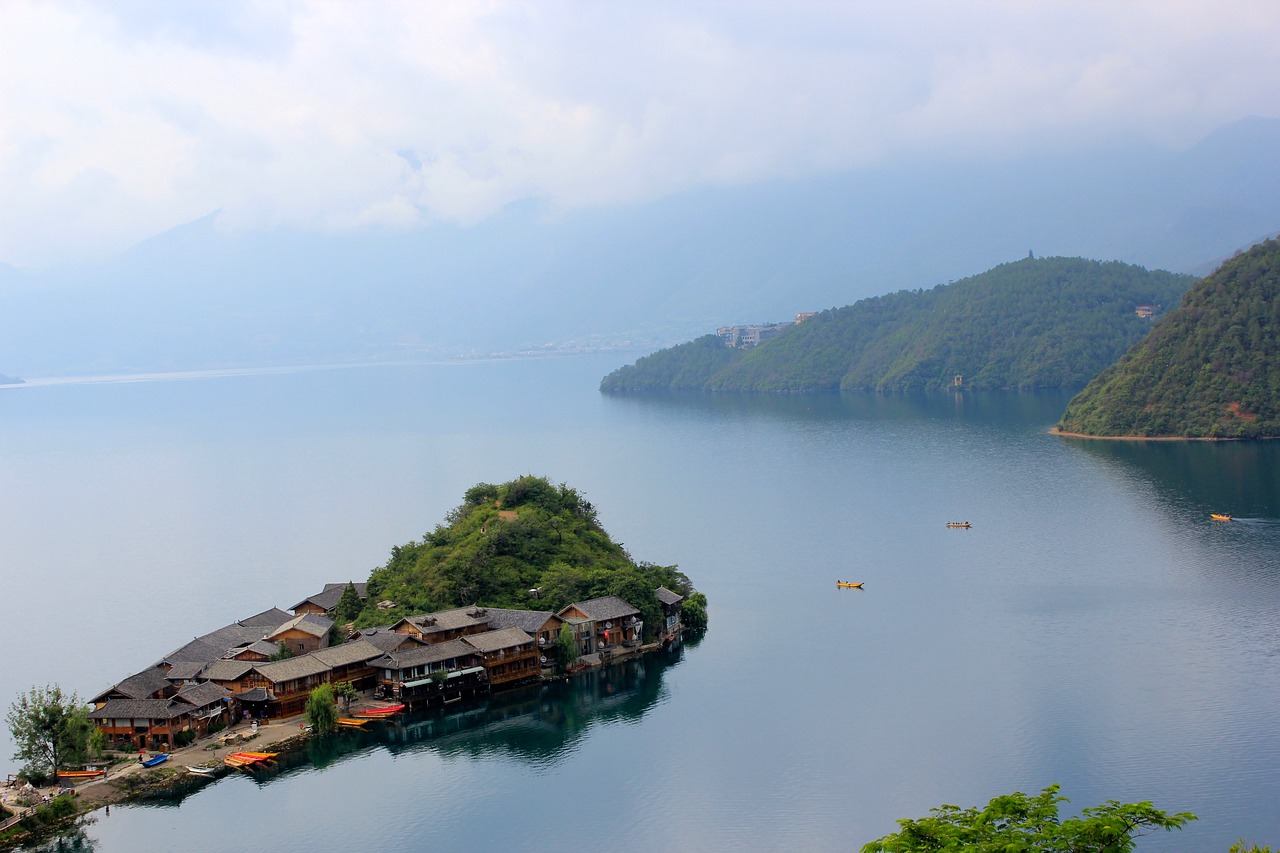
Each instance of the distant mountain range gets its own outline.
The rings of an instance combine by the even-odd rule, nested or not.
[[[558,215],[531,201],[475,226],[331,235],[285,231],[225,233],[216,214],[164,233],[104,262],[29,272],[0,265],[0,369],[23,376],[476,355],[558,348],[606,347],[646,352],[711,331],[720,325],[778,320],[906,288],[929,288],[1028,254],[1122,259],[1151,268],[1192,271],[1276,230],[1280,213],[1280,119],[1251,119],[1225,127],[1184,152],[1130,146],[1063,158],[1048,153],[1019,159],[921,164],[800,181],[704,190],[631,207]]]
[[[775,332],[776,336],[755,345],[731,347],[714,335],[650,355],[607,376],[600,385],[603,391],[671,390],[776,392],[941,390],[958,384],[967,389],[1080,387],[1143,337],[1164,306],[1173,306],[1194,278],[1120,263],[1063,258],[1028,258],[952,284],[864,299],[848,307],[821,312]]]
[[[1162,318],[1147,337],[1094,380],[1070,403],[1058,427],[1063,431],[1099,436],[1198,437],[1251,438],[1280,436],[1280,242],[1269,240],[1232,259],[1187,292],[1179,307]]]

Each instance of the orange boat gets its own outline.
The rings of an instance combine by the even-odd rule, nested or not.
[[[95,770],[69,771],[58,771],[57,776],[61,779],[70,779],[74,780],[83,779],[90,779],[105,775],[106,771],[103,769]]]
[[[1211,513],[1211,520],[1216,521],[1232,521],[1232,516],[1228,514]]]
[[[838,588],[863,589],[863,582],[846,582],[837,580],[837,584]]]
[[[359,717],[383,717],[393,715],[403,710],[406,706],[403,704],[371,708],[355,712],[354,716]]]
[[[254,752],[234,752],[227,755],[224,759],[224,764],[234,767],[247,767],[267,761],[276,757],[278,753]]]
[[[351,728],[362,728],[370,723],[375,718],[366,718],[362,719],[354,718],[340,718],[336,721],[339,726]]]

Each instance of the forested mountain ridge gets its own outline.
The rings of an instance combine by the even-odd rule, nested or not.
[[[600,526],[595,508],[577,490],[534,476],[524,476],[502,485],[480,483],[466,491],[463,503],[420,540],[395,547],[388,562],[369,575],[367,601],[355,621],[357,628],[392,622],[404,616],[469,605],[557,611],[570,603],[605,595],[618,595],[643,613],[646,634],[660,625],[660,612],[653,592],[661,585],[684,596],[693,591],[688,578],[675,567],[636,562]]]
[[[1147,333],[1152,321],[1136,315],[1138,305],[1172,306],[1195,279],[1123,263],[1059,257],[1027,258],[951,284],[864,299],[846,307],[824,311],[752,349],[728,349],[712,335],[653,354],[612,373],[601,382],[601,391],[677,390],[744,391],[933,390],[950,387],[958,374],[970,389],[1081,387]]]
[[[1134,436],[1204,438],[1254,438],[1280,436],[1280,241],[1267,240],[1232,259],[1187,292],[1180,306],[1161,319],[1151,334],[1100,375],[1070,402],[1058,427],[1063,432],[1100,436]]]

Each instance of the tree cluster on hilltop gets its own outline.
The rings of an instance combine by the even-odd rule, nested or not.
[[[951,284],[866,299],[846,307],[824,311],[752,349],[729,349],[711,335],[650,355],[603,378],[602,391],[679,390],[738,392],[869,390],[890,392],[951,388],[957,374],[970,389],[1020,389],[1082,386],[1150,331],[1151,321],[1135,314],[1138,305],[1173,306],[1194,280],[1190,277],[1117,262],[1101,262],[1075,258],[1027,258]]]
[[[404,616],[469,605],[557,611],[572,602],[605,595],[618,595],[641,611],[647,634],[661,623],[661,609],[653,593],[660,585],[686,596],[693,590],[688,578],[675,567],[638,563],[601,528],[594,506],[575,489],[536,476],[525,476],[501,485],[481,483],[467,490],[462,504],[450,512],[445,521],[419,540],[394,547],[388,563],[372,572],[368,582],[368,599],[355,621],[357,627],[384,624]],[[391,609],[379,609],[378,602],[395,602]]]
[[[1255,438],[1280,435],[1280,242],[1270,239],[1233,258],[1187,292],[1180,307],[1164,316],[1149,335],[1115,364],[1095,378],[1069,405],[1058,427],[1065,432],[1104,436],[1137,436]]]

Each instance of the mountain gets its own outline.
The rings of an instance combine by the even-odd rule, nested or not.
[[[1129,436],[1254,438],[1280,436],[1280,242],[1270,239],[1233,258],[1186,293],[1180,306],[1163,317],[1148,336],[1114,365],[1099,375],[1070,403],[1058,427],[1063,432],[1099,436]]]
[[[522,202],[472,227],[437,224],[412,229],[320,234],[284,229],[245,231],[216,212],[143,242],[116,257],[40,270],[0,269],[0,365],[21,376],[482,355],[554,348],[606,347],[646,352],[697,336],[721,325],[786,317],[905,288],[928,288],[1027,254],[1120,258],[1149,267],[1188,272],[1206,259],[1226,256],[1251,237],[1274,232],[1280,211],[1280,120],[1253,118],[1220,129],[1186,151],[1131,145],[1068,155],[1047,152],[951,162],[914,162],[805,179],[696,190],[645,204],[563,213],[537,201]]]
[[[736,391],[935,390],[953,386],[956,376],[970,389],[1071,387],[1082,385],[1148,332],[1151,320],[1137,313],[1158,313],[1162,306],[1173,304],[1193,280],[1186,276],[1115,262],[1104,263],[1075,258],[1028,258],[961,281],[927,290],[902,291],[820,313],[751,348],[731,349],[713,335],[648,356],[605,377],[600,388],[605,391],[666,390]]]

